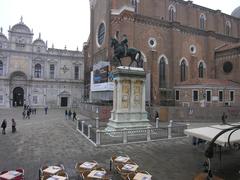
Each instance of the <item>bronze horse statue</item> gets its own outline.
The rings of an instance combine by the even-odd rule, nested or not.
[[[114,49],[114,53],[113,60],[119,62],[120,66],[122,66],[121,58],[128,57],[132,58],[131,59],[131,61],[129,65],[128,66],[130,67],[134,61],[135,63],[136,61],[137,67],[143,67],[143,62],[142,55],[140,51],[134,48],[130,48],[126,47],[121,43],[120,44],[116,38],[112,38],[111,41],[111,47],[115,48]]]

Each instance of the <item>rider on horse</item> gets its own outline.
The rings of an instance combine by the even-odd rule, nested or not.
[[[120,65],[122,65],[121,60],[121,58],[128,57],[132,58],[131,59],[131,63],[130,61],[129,67],[131,66],[133,62],[136,62],[138,68],[139,67],[143,67],[143,61],[142,56],[140,51],[134,48],[128,48],[128,42],[127,35],[125,34],[121,37],[123,37],[120,43],[119,36],[119,31],[117,31],[115,35],[115,38],[112,38],[111,45],[114,49],[114,53],[113,60],[115,60],[119,61]]]

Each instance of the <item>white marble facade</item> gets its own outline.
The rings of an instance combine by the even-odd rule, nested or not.
[[[48,48],[47,42],[44,42],[41,38],[41,33],[37,39],[33,41],[33,32],[21,20],[19,23],[9,28],[8,38],[4,35],[1,28],[0,35],[0,108],[8,108],[14,106],[21,106],[25,103],[37,107],[42,107],[46,106],[53,107],[65,107],[78,106],[79,103],[83,96],[84,65],[82,52],[78,51],[72,51],[65,49]]]

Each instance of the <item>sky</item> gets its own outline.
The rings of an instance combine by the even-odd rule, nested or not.
[[[64,49],[65,45],[70,50],[76,50],[78,46],[81,51],[83,43],[87,41],[89,35],[90,29],[90,15],[89,0],[0,0],[0,25],[3,29],[3,34],[8,35],[9,26],[12,26],[20,22],[21,15],[23,18],[23,22],[31,29],[33,29],[34,39],[38,39],[39,33],[41,33],[41,37],[44,41],[48,40],[48,47],[52,47],[53,43],[55,48]],[[236,7],[240,6],[240,0],[193,0],[193,3],[216,10],[218,9],[227,14],[231,14],[231,13]]]

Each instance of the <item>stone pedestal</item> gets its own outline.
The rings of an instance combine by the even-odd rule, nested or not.
[[[111,117],[107,126],[106,130],[118,130],[122,129],[145,128],[151,126],[147,117],[147,113],[145,109],[145,84],[146,76],[143,68],[139,68],[120,66],[113,72],[114,76],[114,82],[113,105],[113,109],[111,112]]]

